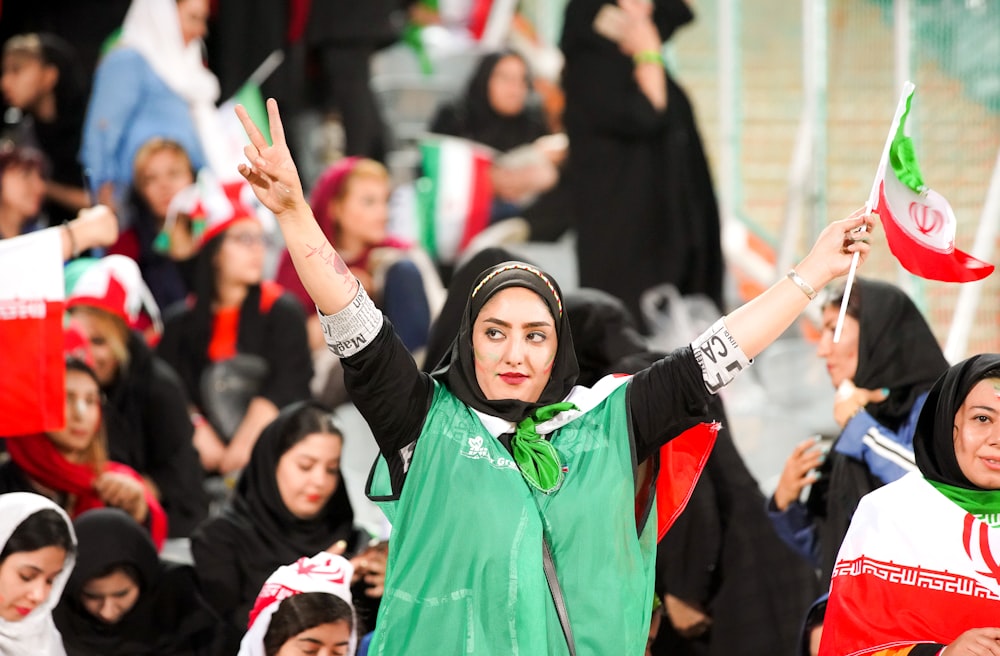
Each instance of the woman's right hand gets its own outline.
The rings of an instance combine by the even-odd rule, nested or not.
[[[1000,627],[984,627],[971,629],[963,633],[953,642],[940,652],[940,656],[1000,656]]]
[[[820,466],[825,456],[824,450],[818,447],[818,438],[810,438],[796,446],[786,462],[773,495],[774,505],[779,511],[784,512],[792,502],[798,500],[804,488],[819,479],[816,475],[810,473]]]
[[[657,28],[651,17],[652,3],[641,0],[618,0],[618,6],[624,10],[626,19],[618,45],[622,52],[627,55],[632,56],[640,52],[649,51],[659,52],[662,46],[661,38]]]
[[[145,498],[145,491],[142,483],[123,473],[108,471],[100,475],[95,483],[96,492],[105,505],[122,509],[134,518],[136,522],[142,524],[146,520],[148,513],[148,508]]]
[[[236,112],[251,143],[243,147],[250,164],[239,164],[239,171],[250,184],[256,196],[279,220],[308,208],[297,169],[287,145],[277,102],[270,97],[267,101],[269,129],[273,143],[269,145],[242,105],[237,105]]]

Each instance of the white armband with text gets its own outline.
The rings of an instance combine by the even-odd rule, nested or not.
[[[356,354],[375,339],[382,327],[384,318],[382,313],[368,296],[360,282],[357,295],[347,307],[331,315],[325,315],[317,307],[317,311],[325,340],[330,351],[340,359]]]
[[[724,319],[720,319],[690,344],[698,363],[702,370],[704,381],[709,392],[714,394],[734,380],[737,374],[751,364],[752,360],[747,357],[725,326]]]

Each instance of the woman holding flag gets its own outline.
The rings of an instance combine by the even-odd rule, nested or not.
[[[285,141],[276,102],[268,101],[271,147],[241,107],[237,110],[252,143],[245,148],[250,164],[239,167],[261,201],[275,213],[299,277],[317,306],[328,345],[343,361],[346,384],[382,451],[368,488],[394,524],[385,590],[370,654],[430,653],[618,653],[638,655],[645,651],[653,592],[653,559],[658,520],[666,525],[681,507],[710,449],[717,427],[701,424],[669,441],[669,437],[704,415],[706,402],[795,320],[819,288],[846,272],[855,253],[866,258],[870,246],[857,229],[873,229],[873,216],[858,214],[827,226],[800,265],[758,297],[717,322],[689,346],[680,348],[633,377],[605,378],[592,388],[574,386],[578,369],[559,287],[546,273],[524,263],[508,262],[482,273],[469,298],[452,351],[435,373],[423,375],[313,218]],[[666,463],[656,491],[653,478],[661,462]]]
[[[918,473],[913,473],[864,497],[859,506],[837,558],[820,651],[821,655],[870,654],[925,656],[1000,655],[1000,438],[1000,354],[982,354],[953,366],[934,383],[918,420],[914,443]]]

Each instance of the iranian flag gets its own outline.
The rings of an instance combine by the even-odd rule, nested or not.
[[[820,656],[842,656],[868,654],[905,654],[911,646],[922,643],[948,645],[969,628],[997,626],[1000,608],[1000,515],[972,516],[943,495],[918,473],[912,473],[863,497],[839,552],[832,579],[831,593],[825,616]]]
[[[498,49],[503,45],[509,32],[517,5],[517,0],[424,0],[423,4],[430,9],[437,12],[442,23],[447,26],[456,25],[464,26],[472,37],[487,49]]]
[[[956,218],[947,200],[924,183],[917,161],[912,140],[906,134],[905,127],[913,94],[912,84],[905,101],[905,110],[900,118],[890,145],[888,155],[888,166],[883,165],[878,186],[877,210],[886,233],[886,238],[891,251],[905,269],[915,275],[929,279],[948,282],[970,282],[984,278],[993,272],[995,267],[955,248]]]
[[[493,197],[490,175],[493,153],[489,148],[472,141],[455,137],[434,136],[422,141],[420,145],[424,175],[416,183],[417,208],[420,242],[434,260],[445,263],[452,263],[475,236],[488,225]]]
[[[0,377],[0,436],[15,436],[60,429],[64,426],[65,368],[63,362],[63,327],[64,289],[61,233],[56,227],[0,242],[0,360],[3,364],[3,373]]]

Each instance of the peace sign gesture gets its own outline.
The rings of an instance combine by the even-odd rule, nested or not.
[[[238,168],[240,173],[249,183],[258,199],[280,220],[286,212],[301,209],[306,202],[297,170],[287,145],[277,103],[273,98],[269,98],[266,103],[269,123],[269,129],[273,144],[268,146],[266,139],[250,118],[244,106],[236,105],[236,113],[252,144],[244,146],[244,153],[251,165],[240,164]]]

